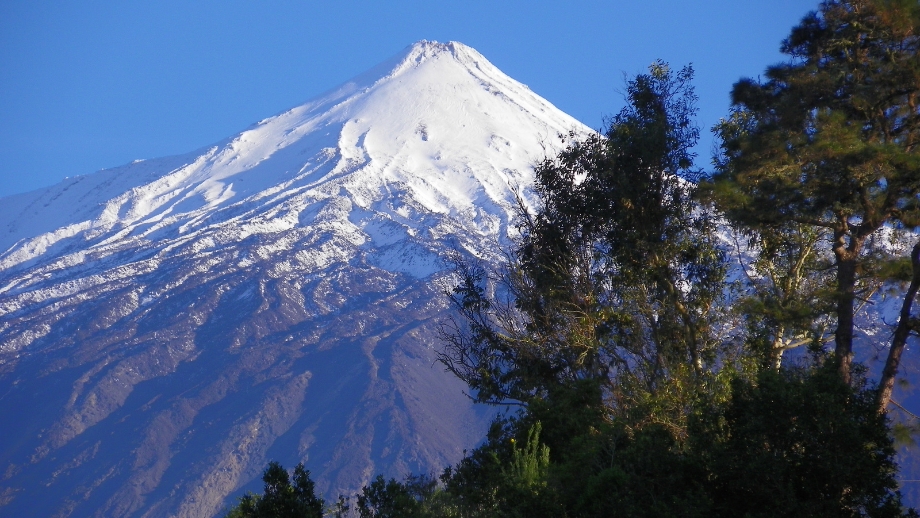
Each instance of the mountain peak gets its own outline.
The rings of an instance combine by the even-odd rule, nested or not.
[[[484,62],[490,65],[484,56],[474,49],[462,43],[454,41],[443,43],[435,41],[421,40],[407,47],[403,61],[408,64],[417,64],[429,59],[448,56],[464,66],[472,68],[479,68],[480,64]]]
[[[352,80],[353,83],[366,85],[367,79],[371,79],[372,82],[394,76],[413,68],[428,60],[446,57],[465,67],[472,68],[478,68],[481,62],[489,63],[478,51],[462,43],[453,41],[445,43],[427,40],[421,40],[407,47],[400,52]]]
[[[449,54],[458,58],[463,55],[473,54],[482,57],[476,50],[459,42],[453,41],[444,43],[432,40],[425,40],[423,39],[407,47],[407,58],[412,55],[411,59],[419,60],[443,54]]]
[[[264,120],[237,135],[202,150],[182,156],[138,162],[65,181],[45,189],[7,198],[0,212],[0,270],[17,265],[50,258],[71,247],[124,245],[125,240],[163,238],[168,228],[172,239],[237,210],[257,210],[268,192],[273,197],[294,191],[327,189],[344,182],[355,204],[367,207],[396,184],[408,189],[427,211],[456,214],[487,204],[511,209],[513,202],[507,186],[528,184],[531,165],[542,158],[559,134],[587,128],[497,69],[475,50],[458,42],[440,43],[421,40],[373,69],[304,104]]]

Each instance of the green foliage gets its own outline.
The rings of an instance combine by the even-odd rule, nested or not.
[[[500,419],[495,420],[490,430],[486,443],[469,454],[456,466],[447,468],[441,477],[445,493],[458,516],[484,517],[499,516],[516,517],[561,515],[563,510],[554,500],[554,494],[546,490],[548,471],[550,464],[549,449],[540,439],[540,423],[529,424],[530,420]]]
[[[714,129],[722,141],[722,151],[710,189],[718,205],[733,222],[757,233],[782,232],[797,226],[827,233],[828,246],[834,257],[836,279],[830,298],[837,327],[834,333],[835,351],[841,376],[848,380],[852,353],[855,303],[874,289],[873,266],[884,254],[884,248],[876,246],[880,229],[914,228],[920,221],[920,154],[916,153],[920,135],[920,58],[919,54],[920,10],[916,1],[860,0],[822,1],[819,10],[806,16],[781,46],[791,60],[767,69],[765,82],[744,79],[735,85],[732,93],[733,113]],[[782,315],[793,328],[802,328],[793,316]],[[804,307],[813,292],[806,289],[799,305]]]
[[[568,467],[569,474],[576,476],[568,482],[577,491],[569,495],[574,516],[607,516],[652,517],[656,516],[697,517],[709,516],[709,499],[702,486],[706,473],[699,469],[685,452],[681,441],[668,429],[660,425],[653,424],[631,432],[614,426],[592,437],[597,443],[595,456]],[[585,445],[591,445],[591,438],[586,438]],[[580,469],[587,471],[579,475],[575,470]]]
[[[809,369],[765,369],[753,380],[735,378],[729,399],[697,402],[685,437],[662,425],[653,423],[639,428],[625,426],[621,421],[598,421],[577,431],[569,424],[570,436],[556,442],[555,455],[541,442],[539,428],[528,411],[496,422],[488,441],[443,475],[444,490],[452,499],[458,516],[613,516],[636,517],[677,516],[693,517],[778,516],[917,516],[913,511],[902,509],[895,476],[894,452],[886,418],[875,410],[874,392],[857,374],[854,388],[844,383],[836,373],[833,362]],[[588,424],[582,417],[573,421]]]
[[[904,516],[895,478],[894,450],[885,416],[876,411],[875,394],[858,375],[854,387],[844,384],[831,365],[811,370],[762,370],[755,382],[736,380],[729,403],[698,414],[689,438],[690,447],[708,472],[707,484],[713,505],[710,516],[874,516]]]
[[[456,271],[462,281],[450,295],[459,317],[443,330],[447,346],[440,359],[448,369],[469,384],[478,402],[541,404],[571,393],[568,389],[583,381],[596,387],[591,404],[606,413],[635,414],[643,421],[654,408],[654,419],[682,429],[691,400],[715,371],[734,364],[718,331],[728,309],[723,305],[725,265],[711,219],[693,203],[692,153],[699,132],[692,121],[695,100],[689,67],[676,72],[660,61],[627,84],[628,106],[612,119],[606,133],[571,143],[558,157],[546,159],[536,170],[540,208],[535,215],[522,208],[519,217],[520,240],[514,245],[505,271],[491,274],[479,265],[458,261]]]
[[[262,495],[248,494],[241,498],[239,504],[228,512],[227,518],[322,518],[324,510],[324,501],[316,496],[314,483],[310,478],[310,474],[301,463],[295,467],[293,475],[293,484],[287,471],[279,463],[272,461],[263,473],[264,491]]]
[[[549,448],[539,442],[541,425],[538,421],[528,431],[526,444],[522,447],[518,447],[516,439],[512,438],[512,451],[510,465],[502,471],[503,476],[512,486],[525,491],[537,489],[546,485],[546,477],[549,464]]]
[[[736,305],[745,322],[746,342],[763,367],[779,368],[785,351],[803,346],[822,347],[832,323],[829,315],[835,310],[832,302],[833,290],[832,259],[822,243],[827,237],[827,232],[804,225],[793,223],[788,225],[745,230],[741,233],[747,238],[746,246],[753,259],[742,263],[747,275]]]
[[[362,493],[357,496],[357,509],[361,518],[411,518],[427,516],[432,516],[430,506],[437,488],[435,480],[425,476],[409,476],[403,484],[394,479],[386,480],[379,474],[370,485],[364,487]]]
[[[872,405],[873,392],[862,386],[851,387],[823,367],[796,373],[779,367],[782,351],[804,343],[820,352],[838,296],[827,268],[835,259],[820,246],[831,232],[793,218],[770,218],[742,230],[755,254],[744,298],[726,301],[725,258],[719,251],[712,221],[697,204],[694,184],[681,178],[694,177],[689,149],[696,138],[689,68],[675,74],[660,62],[628,84],[629,106],[613,119],[606,134],[570,144],[558,157],[544,161],[537,170],[538,213],[521,212],[521,238],[509,254],[508,270],[498,276],[475,264],[457,262],[461,282],[450,296],[461,317],[444,329],[447,348],[440,360],[472,388],[478,402],[519,402],[519,414],[495,421],[486,442],[441,476],[444,490],[462,516],[902,516],[887,423]],[[727,187],[723,177],[708,187],[720,204],[746,201],[744,190]],[[733,302],[748,327],[743,340],[721,333]],[[723,174],[737,164],[725,162]],[[862,268],[873,266],[863,257]]]

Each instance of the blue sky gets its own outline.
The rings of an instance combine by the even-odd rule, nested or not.
[[[74,176],[143,159],[188,152],[234,134],[250,124],[304,102],[384,60],[417,40],[460,41],[477,49],[495,65],[577,119],[595,128],[621,107],[624,77],[644,70],[656,58],[678,66],[694,64],[703,138],[698,165],[708,167],[712,141],[708,129],[727,112],[730,86],[742,76],[759,76],[767,65],[780,61],[779,43],[806,12],[817,7],[818,1],[778,0],[511,1],[407,1],[188,0],[51,2],[44,0],[6,0],[0,3],[0,196],[31,190]]]

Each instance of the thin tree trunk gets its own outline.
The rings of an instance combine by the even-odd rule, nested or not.
[[[884,412],[890,400],[901,357],[906,345],[907,339],[912,328],[911,317],[912,304],[920,287],[920,241],[913,248],[911,253],[912,279],[903,301],[898,322],[879,384],[878,398],[879,412]]]

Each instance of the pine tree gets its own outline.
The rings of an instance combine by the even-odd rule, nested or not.
[[[781,49],[791,60],[767,69],[765,82],[744,79],[735,85],[732,94],[733,114],[716,128],[723,144],[713,187],[719,205],[733,222],[759,229],[775,228],[795,223],[826,230],[830,235],[830,246],[835,262],[835,356],[841,377],[849,381],[853,354],[855,307],[871,274],[871,262],[882,250],[873,243],[882,227],[914,229],[918,223],[920,184],[920,103],[920,5],[914,0],[835,0],[822,2],[818,11],[807,15],[783,43]],[[904,341],[894,342],[881,386],[879,404],[885,408]],[[905,313],[909,315],[914,295],[905,299]],[[902,319],[898,326],[910,327],[910,319]]]

